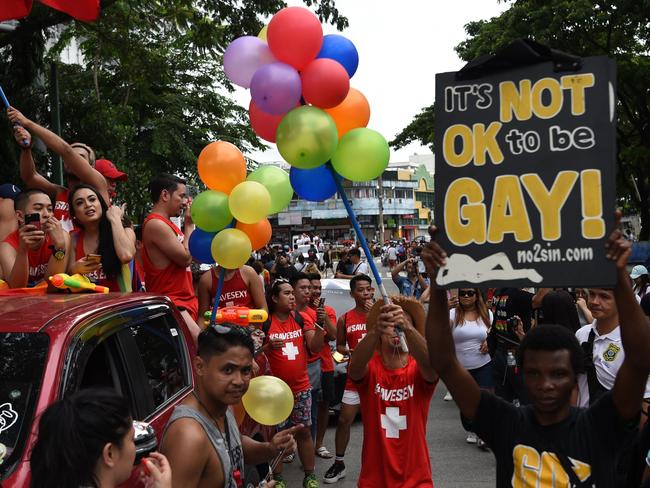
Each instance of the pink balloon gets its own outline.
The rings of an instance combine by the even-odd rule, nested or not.
[[[268,25],[267,36],[268,44],[272,52],[277,59],[290,65],[299,71],[317,56],[322,45],[323,39],[322,27],[318,17],[306,8],[300,7],[287,7],[275,14]]]
[[[227,48],[223,57],[223,64],[225,73],[230,80],[235,84],[245,88],[249,88],[253,76],[258,68],[275,60],[266,42],[255,36],[244,36],[234,40]]]
[[[276,141],[276,133],[277,127],[284,116],[284,114],[280,115],[273,115],[263,112],[252,99],[249,105],[249,114],[251,126],[256,134],[261,138],[272,143]]]
[[[326,58],[316,59],[309,63],[301,73],[302,89],[303,98],[308,103],[320,108],[331,108],[336,106],[343,102],[347,96],[350,86],[349,76],[346,70],[341,64],[334,60]]]

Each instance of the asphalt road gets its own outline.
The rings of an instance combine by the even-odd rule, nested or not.
[[[428,419],[427,440],[432,469],[433,480],[436,488],[486,488],[495,486],[495,461],[493,455],[465,442],[466,435],[461,425],[458,409],[453,401],[448,402],[442,401],[446,391],[444,384],[439,383],[431,403]],[[352,428],[350,444],[346,453],[347,477],[335,484],[323,485],[322,477],[333,461],[316,458],[316,473],[323,486],[331,486],[335,488],[349,488],[356,487],[356,482],[360,471],[361,453],[363,434],[361,421],[356,421]],[[289,487],[300,487],[303,475],[297,456],[293,463],[285,464],[284,477]],[[379,264],[378,266],[389,294],[398,293],[397,289],[390,278],[390,272]],[[334,419],[331,418],[330,426],[326,432],[325,445],[333,454],[335,428]]]

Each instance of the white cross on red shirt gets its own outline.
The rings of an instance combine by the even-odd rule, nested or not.
[[[381,426],[386,432],[386,438],[400,438],[400,430],[405,430],[407,427],[407,417],[400,415],[399,407],[386,407],[386,413],[381,415]]]
[[[282,354],[292,361],[296,359],[296,358],[299,354],[299,349],[295,346],[293,342],[289,341],[291,342],[284,343],[286,344],[282,347]]]

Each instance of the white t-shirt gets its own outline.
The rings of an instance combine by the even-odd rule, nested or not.
[[[470,370],[479,368],[489,363],[491,359],[489,354],[482,354],[480,351],[480,346],[487,338],[488,329],[480,317],[473,321],[465,321],[457,326],[453,325],[455,320],[456,312],[455,308],[449,311],[450,320],[457,358],[464,368]],[[488,310],[490,322],[494,319],[492,312]]]
[[[354,275],[363,274],[370,275],[370,271],[369,266],[366,262],[361,261],[352,267],[352,274]]]
[[[593,346],[593,360],[596,372],[596,376],[600,384],[609,391],[613,388],[616,377],[625,357],[620,333],[620,325],[607,334],[600,336],[595,327],[596,320],[592,324],[588,324],[580,328],[576,333],[576,337],[581,344],[588,341],[590,331],[594,328],[595,334]],[[583,407],[589,407],[589,393],[587,375],[583,373],[578,376],[579,395],[578,400],[578,406]],[[646,385],[646,390],[643,398],[650,398],[650,380]]]
[[[397,252],[395,247],[392,246],[388,248],[388,259],[391,260],[397,260]]]

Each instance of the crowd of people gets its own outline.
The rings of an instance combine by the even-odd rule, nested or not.
[[[430,241],[388,243],[382,253],[399,294],[389,304],[378,299],[369,266],[356,246],[334,255],[332,248],[312,239],[296,242],[293,249],[266,247],[254,253],[246,266],[223,272],[217,264],[197,277],[190,271],[193,260],[188,245],[193,229],[185,180],[173,175],[157,174],[148,185],[153,208],[139,226],[127,220],[123,206],[113,204],[119,183],[128,176],[83,143],[70,144],[12,108],[8,112],[20,152],[20,173],[26,189],[0,184],[0,278],[5,288],[28,290],[48,286],[46,278],[57,273],[81,274],[94,283],[119,292],[146,291],[168,296],[179,310],[197,344],[194,392],[175,409],[163,434],[160,451],[143,461],[150,485],[156,488],[206,486],[242,487],[245,464],[272,466],[267,486],[284,487],[283,464],[299,456],[306,488],[320,486],[315,470],[316,456],[333,461],[321,480],[332,485],[346,476],[345,456],[354,419],[361,412],[364,433],[358,487],[434,486],[425,434],[430,402],[440,378],[460,409],[467,442],[493,451],[497,462],[497,486],[640,486],[650,435],[645,419],[650,398],[650,327],[646,315],[650,299],[650,275],[643,265],[627,270],[631,242],[618,230],[611,231],[607,254],[617,264],[617,286],[613,289],[440,289],[434,280],[447,255],[435,241],[435,228]],[[31,454],[32,486],[116,486],[130,477],[134,459],[132,420],[124,399],[107,390],[84,390],[51,406],[40,419],[38,440]],[[252,377],[268,373],[286,381],[295,399],[290,417],[256,441],[240,430],[230,407],[240,402]],[[269,319],[259,328],[208,324],[203,317],[216,304],[220,307],[244,307],[268,310]],[[332,453],[324,443],[330,407],[335,400],[333,351],[350,359]],[[64,160],[66,186],[55,185],[37,172],[31,152],[33,135]],[[321,278],[329,273],[349,281],[354,306],[341,315],[321,300]],[[309,246],[306,257],[299,246]]]

